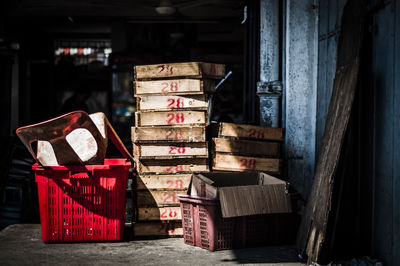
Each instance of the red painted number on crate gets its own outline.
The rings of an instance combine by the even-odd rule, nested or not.
[[[177,109],[182,108],[184,107],[184,103],[183,99],[179,98],[175,100],[176,99],[170,98],[166,100],[169,102],[167,103],[169,103],[167,107],[167,108],[174,109],[179,108]]]
[[[176,124],[183,123],[184,121],[184,114],[182,113],[178,113],[174,114],[170,113],[168,114],[167,115],[167,123],[170,124]]]
[[[175,193],[168,192],[164,192],[162,197],[163,199],[163,203],[167,204],[170,203],[178,203],[177,197]]]
[[[157,73],[168,73],[172,75],[173,73],[173,66],[166,64],[162,64],[164,65],[160,65],[156,67],[159,68],[159,72]]]
[[[256,169],[256,160],[254,159],[240,159],[240,168],[243,169]]]
[[[168,130],[166,134],[166,139],[169,140],[178,140],[183,139],[182,131],[177,129],[173,130]]]
[[[252,129],[248,130],[248,137],[251,138],[264,138],[264,132],[263,130],[259,130]]]
[[[161,85],[162,86],[161,91],[164,92],[174,92],[178,91],[178,82],[173,81],[171,82],[162,82]]]
[[[169,146],[169,150],[168,154],[174,155],[179,154],[185,154],[186,150],[185,147],[181,146]]]
[[[176,210],[171,209],[167,208],[168,209],[163,209],[165,210],[161,213],[160,217],[164,219],[172,218],[176,218],[177,217],[177,213]]]
[[[167,168],[166,168],[165,172],[167,173],[176,172],[180,172],[184,171],[184,169],[182,165],[177,165],[179,166],[171,166]]]
[[[173,180],[169,180],[165,183],[167,183],[167,187],[169,188],[176,189],[183,189],[183,181],[181,180],[175,180],[175,183]]]

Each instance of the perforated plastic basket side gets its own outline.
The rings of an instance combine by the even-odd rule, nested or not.
[[[42,167],[36,164],[33,167],[38,188],[42,235],[42,241],[47,242],[97,241],[117,241],[123,239],[125,212],[125,190],[131,163],[124,159],[105,159],[104,165]]]

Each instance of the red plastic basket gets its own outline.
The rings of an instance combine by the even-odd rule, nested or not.
[[[295,239],[299,219],[295,213],[257,215],[236,217],[232,218],[223,218],[221,211],[219,200],[187,195],[179,195],[182,215],[182,222],[184,238],[184,242],[187,244],[200,247],[211,251],[250,247],[277,244],[287,244],[293,242]]]
[[[125,214],[125,190],[131,164],[127,159],[104,159],[104,165],[64,166],[43,167],[36,164],[32,167],[35,172],[35,178],[38,185],[42,238],[44,242],[102,241],[117,241],[123,239]]]

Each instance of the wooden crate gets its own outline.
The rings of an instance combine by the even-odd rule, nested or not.
[[[183,231],[181,222],[170,221],[168,222],[156,222],[138,223],[134,223],[133,226],[133,235],[136,236],[181,236],[183,235]]]
[[[213,123],[211,126],[211,133],[213,137],[226,137],[246,139],[268,140],[279,141],[284,141],[284,128],[274,128],[258,126],[228,123],[223,122],[221,123]]]
[[[179,201],[177,195],[179,194],[183,194],[187,193],[187,190],[139,190],[137,191],[136,192],[137,200],[136,205],[138,208],[143,207],[158,207],[175,206],[179,206]]]
[[[208,97],[205,95],[191,95],[187,96],[177,95],[173,95],[171,96],[141,96],[137,98],[137,110],[142,112],[159,111],[189,110],[202,110],[206,111],[208,107]]]
[[[201,78],[209,77],[210,78],[221,78],[225,76],[225,65],[219,64],[199,62],[186,62],[184,63],[158,64],[148,65],[139,65],[134,67],[135,80],[152,79],[156,79],[178,77]]]
[[[132,127],[132,143],[143,143],[176,142],[206,142],[206,128],[203,126],[191,126],[187,127],[175,126],[164,126],[160,127]]]
[[[180,207],[162,207],[158,208],[156,207],[144,207],[142,208],[138,208],[137,213],[137,220],[140,221],[162,221],[177,220],[181,220],[181,212]]]
[[[133,149],[135,157],[139,159],[161,159],[184,158],[208,158],[208,143],[194,142],[192,143],[155,143],[133,144]]]
[[[190,95],[211,93],[215,92],[215,87],[216,83],[215,80],[207,79],[173,79],[169,80],[162,80],[140,81],[134,81],[134,92],[135,96],[164,95]]]
[[[213,138],[213,152],[219,152],[240,155],[258,156],[265,157],[279,158],[281,155],[281,143],[273,142],[261,141],[245,140],[222,138]]]
[[[212,170],[231,171],[264,171],[268,173],[275,174],[280,174],[281,166],[281,160],[272,158],[263,158],[246,156],[232,155],[221,153],[216,153],[213,159],[213,163]]]
[[[137,170],[139,174],[165,174],[186,173],[206,171],[209,171],[208,164],[208,159],[175,159],[155,160],[152,159],[148,160],[137,160]]]
[[[189,185],[191,178],[191,174],[176,174],[174,175],[138,175],[136,178],[136,190],[153,189],[151,190],[158,189],[170,189],[174,190],[181,189],[179,190],[187,189]]]
[[[135,112],[135,118],[136,127],[149,126],[157,126],[178,125],[200,125],[204,126],[207,125],[207,112],[203,111],[172,111],[168,112]]]

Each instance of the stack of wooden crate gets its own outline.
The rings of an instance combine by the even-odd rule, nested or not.
[[[212,93],[215,87],[215,80],[223,77],[225,73],[225,65],[192,62],[171,64],[135,66],[135,82],[134,87],[137,100],[137,112],[135,118],[136,125],[132,130],[132,139],[138,174],[136,185],[136,221],[133,226],[135,236],[182,235],[181,215],[177,194],[187,193],[192,171],[208,171],[208,145],[206,139],[208,93]]]
[[[280,128],[274,128],[258,126],[227,123],[216,123],[211,126],[213,161],[212,166],[212,170],[221,171],[261,171],[272,174],[280,175],[282,162],[281,157],[282,142],[284,141],[284,129]]]

